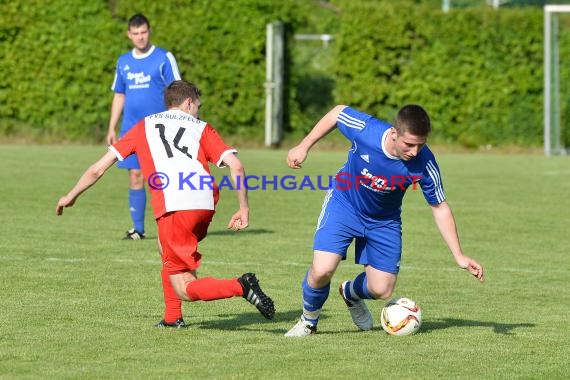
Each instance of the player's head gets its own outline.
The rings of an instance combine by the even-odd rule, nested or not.
[[[128,37],[131,41],[136,50],[140,52],[146,52],[150,46],[150,37],[151,29],[150,24],[147,18],[142,14],[135,14],[129,19],[128,24]]]
[[[395,120],[394,127],[399,134],[406,132],[416,136],[427,137],[431,131],[431,124],[430,119],[426,111],[421,106],[413,104],[406,105],[399,110]]]
[[[165,89],[164,96],[164,103],[168,109],[175,108],[188,109],[188,112],[195,117],[198,118],[198,114],[201,103],[200,98],[201,92],[195,84],[184,80],[175,80]]]
[[[431,124],[430,119],[427,113],[421,106],[411,104],[405,106],[400,109],[396,117],[390,137],[394,146],[394,150],[397,156],[403,160],[409,160],[416,156],[427,142],[427,138],[431,130]]]
[[[138,27],[146,25],[150,30],[150,23],[146,17],[142,14],[139,13],[134,15],[129,19],[128,24],[128,29],[130,29],[133,27]]]

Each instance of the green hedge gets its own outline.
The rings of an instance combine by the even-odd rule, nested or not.
[[[286,132],[301,133],[311,128],[319,115],[335,104],[346,103],[390,120],[401,104],[415,102],[424,105],[432,115],[436,139],[473,147],[483,145],[540,145],[542,140],[542,92],[543,80],[542,9],[538,7],[503,8],[477,7],[458,9],[445,13],[431,1],[347,0],[319,1],[297,0],[254,0],[136,1],[85,2],[81,0],[21,0],[0,3],[0,47],[4,53],[0,59],[0,136],[20,135],[50,141],[101,141],[106,131],[112,94],[110,88],[117,56],[131,47],[126,35],[126,21],[134,12],[143,12],[149,17],[153,30],[153,44],[169,49],[176,56],[183,77],[198,84],[204,92],[202,117],[224,133],[259,143],[263,141],[265,88],[265,25],[271,21],[282,20],[287,26]],[[293,39],[293,33],[334,33],[335,39],[327,52],[303,51]],[[320,62],[321,66],[307,64],[307,59]]]
[[[405,103],[423,104],[432,116],[436,137],[471,147],[486,144],[532,145],[540,143],[542,134],[542,100],[543,78],[542,11],[536,8],[502,9],[498,11],[491,8],[464,9],[447,13],[438,12],[429,7],[394,2],[352,1],[344,9],[339,40],[337,46],[336,75],[337,79],[336,98],[343,99],[370,112],[392,118],[399,107]]]
[[[264,128],[265,34],[266,24],[275,20],[283,20],[291,30],[306,23],[306,16],[311,14],[311,4],[303,0],[276,2],[264,0],[206,0],[189,2],[173,1],[138,1],[135,8],[130,1],[86,2],[79,0],[52,0],[47,4],[42,0],[24,0],[0,4],[0,48],[5,52],[0,61],[2,76],[0,80],[0,134],[7,135],[23,134],[52,141],[69,140],[100,140],[105,136],[112,94],[110,90],[117,56],[131,47],[126,35],[126,24],[129,17],[136,12],[143,12],[149,18],[153,31],[152,42],[171,51],[177,59],[183,78],[196,82],[203,92],[203,117],[224,132],[262,139]]]
[[[32,135],[73,140],[87,136],[103,137],[102,131],[108,117],[111,95],[109,90],[113,76],[114,68],[112,62],[126,46],[120,37],[111,39],[113,35],[124,37],[124,28],[111,18],[103,3],[59,0],[47,3],[41,0],[14,1],[1,4],[0,41],[3,54],[0,64],[2,75],[0,79],[0,130],[5,134],[27,133]]]

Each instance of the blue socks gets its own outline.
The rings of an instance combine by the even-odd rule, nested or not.
[[[367,285],[367,281],[366,272],[361,272],[353,281],[348,281],[344,289],[344,293],[346,298],[350,300],[369,299],[374,299],[370,294]]]
[[[303,319],[309,322],[315,326],[317,325],[321,310],[330,293],[330,283],[325,287],[318,289],[311,288],[308,284],[307,279],[308,272],[302,281],[303,303]],[[366,273],[362,272],[353,281],[348,281],[344,289],[345,298],[354,300],[365,299],[374,299],[369,292],[367,285],[367,280]]]
[[[303,299],[303,319],[308,321],[315,326],[317,325],[318,321],[321,311],[322,307],[327,299],[330,291],[330,283],[323,288],[317,289],[312,288],[308,285],[307,278],[307,273],[302,283]]]
[[[134,228],[137,232],[141,233],[145,233],[144,224],[145,217],[146,197],[146,193],[144,188],[140,189],[129,189],[129,207]]]

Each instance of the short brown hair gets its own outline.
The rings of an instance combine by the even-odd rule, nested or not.
[[[406,105],[399,110],[395,120],[394,127],[398,133],[400,135],[406,132],[416,136],[421,136],[423,137],[428,136],[431,131],[431,121],[426,111],[421,106],[413,104]]]
[[[139,13],[134,15],[129,19],[128,24],[129,31],[131,27],[135,27],[136,28],[145,25],[150,29],[150,23],[146,17],[143,14]]]
[[[187,98],[191,98],[193,102],[201,96],[201,92],[196,85],[190,82],[183,80],[175,80],[165,89],[164,96],[164,102],[167,108],[170,108],[182,104]]]

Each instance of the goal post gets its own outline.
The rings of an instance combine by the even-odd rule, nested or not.
[[[284,60],[284,47],[285,41],[284,26],[283,22],[277,21],[266,25],[266,77],[265,88],[266,92],[265,123],[265,146],[270,147],[277,146],[281,141],[283,134],[283,104]]]
[[[566,154],[566,150],[562,143],[561,134],[561,101],[560,96],[561,92],[560,83],[559,22],[559,15],[563,13],[570,13],[570,5],[546,5],[544,8],[544,153],[546,156]]]

